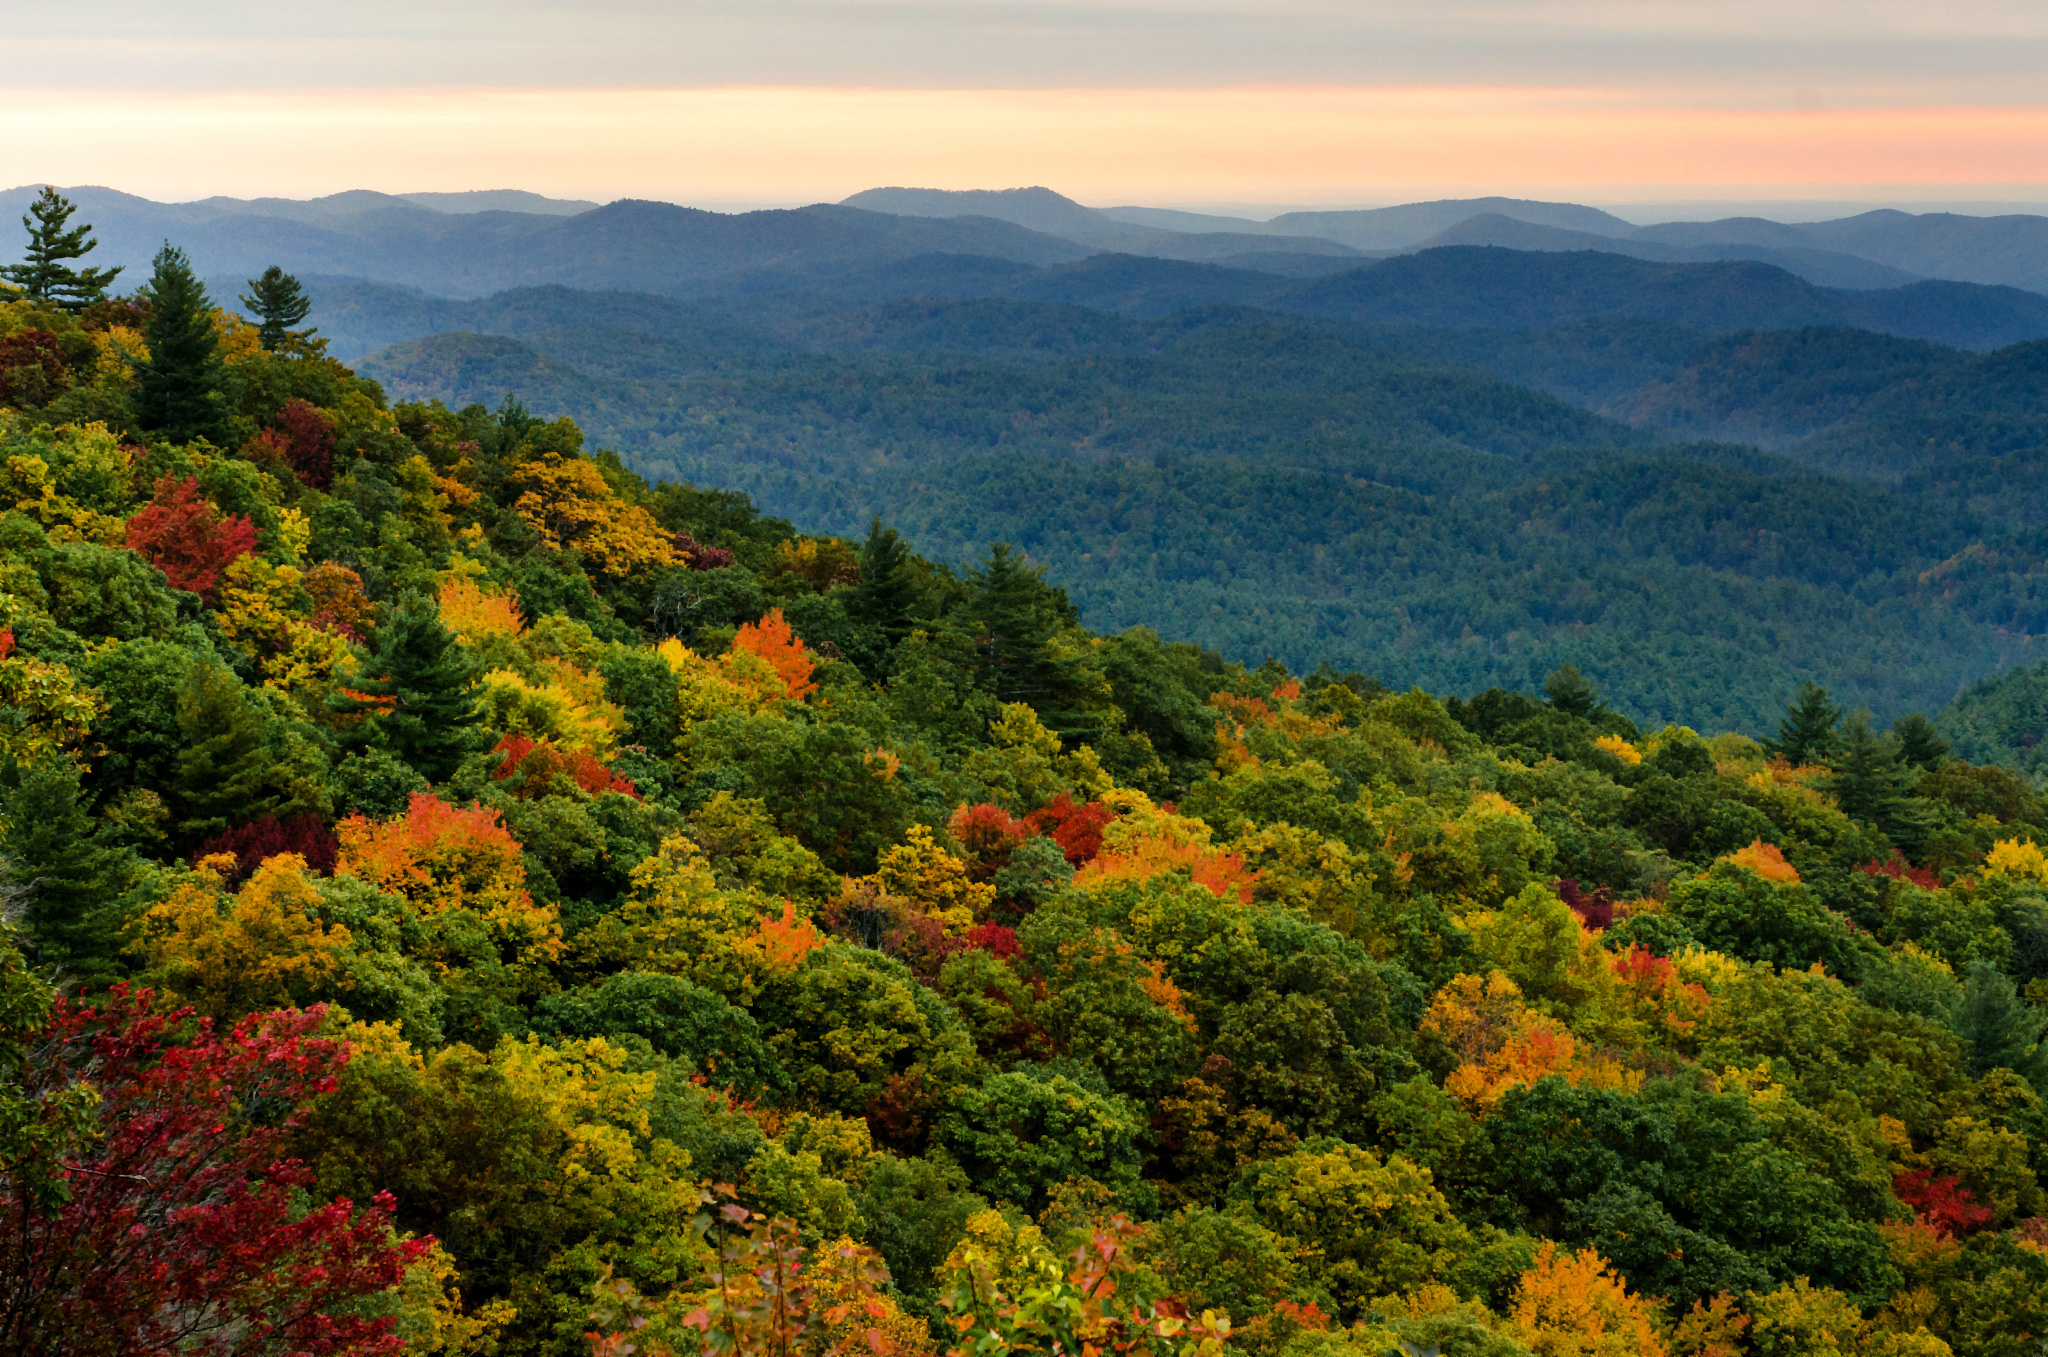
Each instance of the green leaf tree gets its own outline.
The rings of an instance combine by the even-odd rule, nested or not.
[[[151,308],[144,336],[150,358],[139,366],[135,403],[143,426],[177,443],[203,437],[222,439],[225,412],[221,396],[222,363],[211,315],[213,305],[184,252],[166,243],[155,258],[153,276],[143,293]]]
[[[278,265],[270,265],[258,279],[249,280],[250,294],[240,295],[240,301],[257,317],[259,324],[259,342],[267,352],[277,352],[292,340],[306,341],[316,333],[316,329],[294,330],[310,314],[311,304],[295,276],[285,273]]]
[[[52,303],[74,312],[103,299],[109,286],[122,269],[72,268],[69,261],[81,259],[98,246],[89,223],[66,230],[66,225],[77,206],[46,185],[22,220],[30,239],[22,264],[0,267],[0,277],[22,288],[30,300]]]

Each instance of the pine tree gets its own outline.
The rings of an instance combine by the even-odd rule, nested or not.
[[[1964,988],[1949,1024],[1971,1052],[1973,1072],[1980,1075],[1992,1069],[2005,1068],[2019,1074],[2041,1090],[2048,1091],[2048,1017],[2021,1000],[2014,982],[1991,961],[1979,958],[1970,964]]]
[[[1920,769],[1930,771],[1939,766],[1948,754],[1949,744],[1927,717],[1917,712],[1901,717],[1892,724],[1890,733],[1904,762]]]
[[[974,602],[978,646],[992,692],[1002,702],[1025,702],[1037,707],[1055,697],[1061,687],[1058,670],[1051,657],[1051,642],[1059,623],[1052,590],[1042,582],[1042,571],[1031,568],[1004,543],[993,544],[984,566],[971,577],[977,593]]]
[[[259,320],[259,341],[266,351],[277,352],[290,340],[306,341],[318,332],[314,329],[292,330],[310,313],[311,301],[305,297],[298,279],[272,264],[259,278],[250,280],[251,294],[241,295],[240,300]]]
[[[366,738],[371,746],[385,749],[431,781],[440,782],[453,775],[464,757],[487,746],[490,739],[475,729],[476,703],[470,690],[471,664],[432,603],[408,592],[377,632],[375,650],[353,685],[353,695],[338,696],[333,705],[343,714],[369,717]]]
[[[1809,680],[1805,683],[1781,722],[1775,744],[1777,752],[1794,765],[1826,761],[1840,746],[1839,725],[1843,712],[1830,701],[1826,690]]]
[[[1564,664],[1546,678],[1544,687],[1552,707],[1563,714],[1584,720],[1591,720],[1603,713],[1605,708],[1594,685],[1574,665]]]
[[[65,226],[77,206],[51,188],[46,185],[22,221],[30,236],[23,264],[0,267],[0,277],[22,288],[30,300],[53,303],[74,312],[103,299],[109,286],[122,269],[71,268],[67,261],[81,259],[97,247],[90,223],[66,230]]]
[[[4,806],[5,829],[0,841],[8,887],[22,894],[24,941],[37,964],[57,970],[65,979],[94,987],[103,986],[121,978],[122,931],[128,912],[127,886],[135,860],[132,853],[106,846],[100,837],[81,791],[79,770],[67,763],[29,771],[10,763],[0,770],[0,806]]]
[[[1875,735],[1867,712],[1858,712],[1849,719],[1841,731],[1833,772],[1825,784],[1845,814],[1877,827],[1894,843],[1913,853],[1923,844],[1930,827],[1923,803],[1914,802],[1906,788],[1906,772],[1894,744]]]
[[[195,664],[179,693],[177,721],[186,746],[178,753],[173,791],[184,840],[197,843],[231,828],[276,814],[285,803],[273,788],[273,756],[262,715],[251,707],[236,676],[215,664]]]
[[[874,518],[860,557],[860,581],[849,602],[849,610],[857,619],[876,626],[892,648],[912,632],[919,591],[908,548],[894,528],[885,528],[878,516]]]
[[[150,358],[139,366],[136,406],[144,427],[161,433],[176,443],[203,437],[223,441],[223,410],[220,393],[222,367],[212,317],[212,304],[184,253],[167,243],[155,258],[155,272],[143,295],[152,306],[144,337]]]

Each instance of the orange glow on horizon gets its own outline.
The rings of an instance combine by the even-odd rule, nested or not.
[[[1126,90],[926,90],[745,87],[649,91],[363,90],[205,94],[0,92],[0,117],[11,132],[0,150],[0,183],[99,183],[158,198],[188,199],[212,194],[306,196],[365,186],[394,191],[518,186],[565,197],[818,202],[886,183],[955,188],[1046,184],[1085,202],[1394,200],[1387,193],[1567,193],[1610,186],[1661,192],[1737,188],[1805,193],[1856,185],[2048,185],[2048,107],[1871,107],[1812,110],[1689,106],[1680,96],[1633,90],[1268,87]]]

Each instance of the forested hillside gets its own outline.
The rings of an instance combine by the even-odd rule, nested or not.
[[[453,333],[391,347],[364,365],[399,396],[494,404],[513,391],[538,409],[571,414],[642,473],[744,490],[766,509],[818,530],[855,534],[880,513],[937,559],[966,564],[991,540],[1011,541],[1052,572],[1092,627],[1156,626],[1246,661],[1366,669],[1389,684],[1468,694],[1495,685],[1531,690],[1559,664],[1575,663],[1638,718],[1760,731],[1807,676],[1886,717],[1942,707],[1970,683],[2039,654],[2044,544],[2031,499],[1985,492],[2027,453],[1993,466],[1938,461],[1913,488],[1896,489],[1731,447],[1672,443],[1475,370],[1482,363],[1520,379],[1657,392],[1703,370],[1735,341],[1648,322],[1581,322],[1560,331],[1365,330],[1230,308],[1197,308],[1150,319],[998,300],[847,305],[793,300],[744,312],[537,290],[465,305],[464,319],[515,338]],[[1924,363],[2008,370],[2032,345],[1980,357],[1863,333]],[[1818,382],[1780,379],[1824,417]],[[2021,447],[2027,424],[2004,420]]]
[[[1925,718],[1875,725],[1809,684],[1748,735],[1647,721],[1567,666],[1531,690],[1439,698],[1371,673],[1236,663],[1161,629],[1090,630],[1042,570],[999,543],[952,569],[878,519],[850,538],[800,533],[732,491],[644,477],[522,406],[401,401],[324,355],[296,281],[277,270],[249,283],[250,322],[219,308],[168,246],[134,296],[45,271],[0,308],[8,510],[0,519],[0,845],[8,913],[0,941],[0,1350],[32,1356],[181,1350],[920,1357],[1095,1352],[1252,1357],[2020,1356],[2048,1333],[2048,802],[2013,771],[1959,759]],[[1427,507],[1447,479],[1497,477],[1464,509],[1504,537],[1629,503],[1744,502],[1743,521],[1770,525],[1823,487],[1739,470],[1740,454],[1645,461],[1622,429],[1461,372],[1388,368],[1362,352],[1311,492]],[[1604,558],[1762,552],[1784,579],[1911,575],[1910,537],[1966,530],[1873,491],[1840,515],[1841,536],[1687,534],[1689,519],[1618,521],[1597,534]],[[1086,365],[1112,434],[1209,419],[1172,352]],[[1186,475],[1200,505],[1250,504],[1277,475],[1215,459],[1047,458],[1038,476]],[[1276,336],[1235,386],[1197,394],[1291,416],[1290,343]],[[1427,457],[1382,450],[1340,423],[1392,411]],[[818,410],[843,397],[793,361],[782,374]],[[1787,632],[1805,625],[1784,582],[1761,613]],[[1046,423],[1073,438],[1083,404],[1046,400]],[[1616,446],[1569,455],[1551,445],[1603,426]],[[1432,547],[1438,569],[1475,548],[1463,530]],[[1250,560],[1220,532],[1176,547]],[[1485,418],[1432,424],[1448,395]],[[1385,481],[1332,471],[1382,456]],[[1681,478],[1676,499],[1620,488]]]

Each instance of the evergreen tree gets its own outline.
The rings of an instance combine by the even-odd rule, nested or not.
[[[1857,712],[1842,729],[1834,769],[1825,786],[1846,814],[1879,828],[1893,842],[1913,854],[1921,846],[1930,828],[1923,803],[1914,802],[1906,787],[1906,771],[1894,744],[1875,735],[1867,712]]]
[[[1794,765],[1826,761],[1840,746],[1839,726],[1843,711],[1831,702],[1825,689],[1809,680],[1805,683],[1780,724],[1775,746],[1778,753]]]
[[[150,358],[139,367],[136,406],[144,427],[159,432],[175,443],[207,436],[222,441],[223,409],[220,394],[222,364],[211,314],[213,306],[184,253],[167,243],[154,259],[155,271],[143,294],[152,307],[144,335]]]
[[[891,648],[907,637],[914,628],[914,616],[920,592],[908,547],[894,528],[885,528],[878,516],[874,518],[860,557],[860,581],[849,602],[849,611],[856,619],[878,627]]]
[[[1965,984],[1950,1025],[1971,1052],[1973,1073],[1979,1075],[1996,1068],[2009,1069],[2030,1081],[2039,1090],[2048,1094],[2048,1016],[2022,1002],[2014,982],[1992,962],[1981,958],[1970,963]]]
[[[472,666],[453,634],[442,623],[434,603],[408,592],[378,630],[374,651],[353,685],[359,697],[338,697],[333,705],[342,713],[370,716],[366,735],[370,746],[385,749],[434,783],[453,775],[463,758],[486,747],[489,739],[475,728],[476,704],[470,689]]]
[[[173,793],[180,816],[181,838],[194,844],[230,828],[278,813],[286,802],[273,787],[274,755],[263,715],[248,702],[241,683],[231,672],[210,662],[192,667],[178,695],[177,723],[184,744],[177,756]]]
[[[1939,766],[1948,754],[1949,744],[1926,716],[1916,712],[1902,717],[1894,722],[1890,732],[1902,760],[1908,765],[1930,771]]]
[[[122,931],[128,913],[127,884],[136,860],[131,852],[108,847],[99,836],[81,791],[79,770],[68,763],[32,770],[19,769],[11,760],[0,771],[0,807],[4,807],[5,829],[0,835],[0,855],[5,859],[6,887],[21,894],[24,941],[37,964],[55,969],[67,980],[98,988],[121,978]]]
[[[259,278],[248,281],[252,293],[243,295],[239,299],[259,320],[259,340],[265,351],[276,352],[290,340],[306,340],[316,333],[316,329],[294,330],[309,314],[312,302],[305,297],[298,279],[272,264]]]
[[[1002,702],[1025,702],[1037,708],[1048,725],[1057,730],[1062,685],[1060,672],[1051,655],[1051,643],[1060,626],[1063,596],[1042,581],[1043,568],[1031,568],[1005,543],[994,544],[984,565],[972,575],[974,619],[984,673],[991,691]]]
[[[68,261],[80,259],[97,247],[90,224],[64,229],[77,206],[51,188],[46,185],[22,221],[30,236],[23,264],[0,267],[0,277],[22,288],[30,300],[52,303],[74,312],[103,299],[109,286],[122,269],[72,268]]]
[[[1547,677],[1544,687],[1552,707],[1563,714],[1583,720],[1592,720],[1604,712],[1605,708],[1594,685],[1573,665],[1566,663]]]

